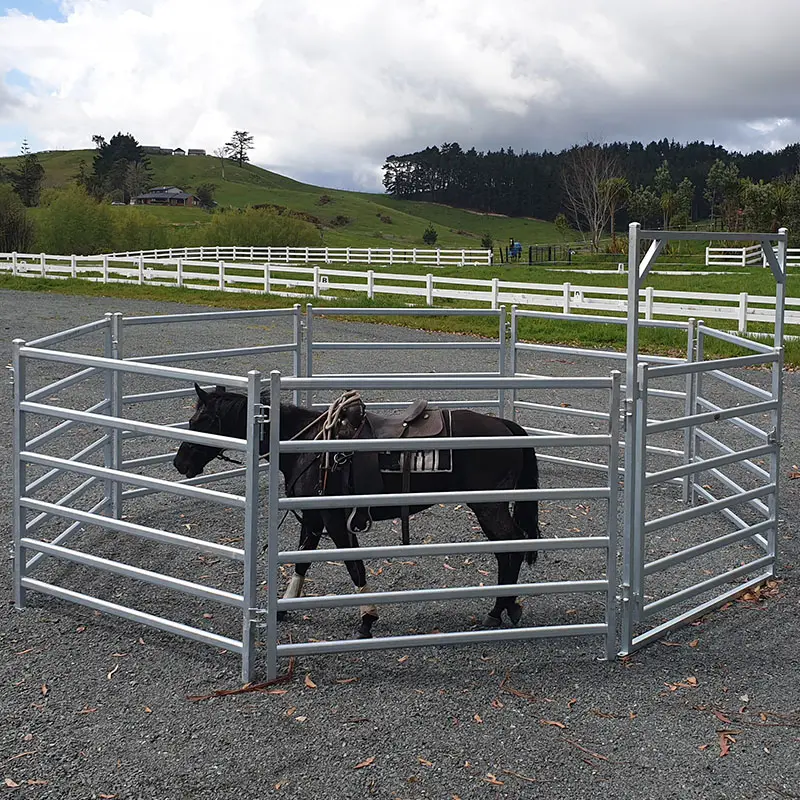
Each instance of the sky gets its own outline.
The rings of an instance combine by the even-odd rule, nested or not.
[[[705,140],[738,150],[775,149],[800,139],[800,50],[795,41],[800,25],[800,0],[459,0],[62,0],[9,0],[0,9],[0,155],[16,154],[25,137],[34,150],[92,148],[91,135],[130,131],[142,144],[215,150],[236,130],[248,130],[254,137],[253,163],[298,179],[331,187],[379,191],[385,157],[455,140],[466,149],[560,150],[585,141]]]

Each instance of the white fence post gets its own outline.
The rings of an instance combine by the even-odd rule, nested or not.
[[[177,277],[176,279],[178,288],[182,288],[184,279],[183,270],[183,258],[177,258]]]
[[[436,265],[437,267],[441,266],[441,253],[440,249],[437,248],[436,253]]]
[[[350,247],[346,247],[345,258],[345,263],[349,264],[350,262]]]
[[[267,295],[271,293],[271,273],[270,264],[264,264],[264,291]]]
[[[374,299],[374,270],[367,270],[367,297],[370,301]]]
[[[491,284],[491,306],[492,310],[496,310],[499,306],[499,279],[495,277],[496,278],[492,278]]]
[[[747,333],[747,328],[748,292],[742,292],[739,296],[738,319],[738,333]]]
[[[218,285],[220,290],[223,291],[225,290],[225,261],[220,260],[218,265],[219,273],[219,281]],[[234,252],[235,254],[235,247]]]
[[[426,276],[426,301],[428,306],[434,306],[434,291],[433,274],[429,273]]]
[[[12,252],[11,257],[12,255],[12,275],[15,276],[17,275],[18,265],[17,256],[17,252]]]
[[[462,249],[461,252],[461,266],[465,266],[466,264],[466,250]]]
[[[76,279],[77,275],[77,258],[74,253],[71,257],[71,277]]]
[[[109,281],[109,259],[108,255],[104,255],[102,261],[103,279],[103,283],[107,284]]]
[[[653,318],[654,290],[652,286],[645,287],[645,320],[652,320]]]
[[[46,259],[46,254],[42,253],[40,255],[40,263],[41,273],[42,277],[46,277],[46,268],[47,264]]]
[[[144,256],[139,256],[138,261],[138,284],[141,285],[144,283]]]
[[[568,314],[570,313],[571,293],[571,286],[569,282],[565,282],[563,285],[563,313]]]
[[[313,294],[314,298],[319,297],[320,291],[320,270],[319,266],[313,266]]]
[[[746,248],[742,247],[741,252],[741,266],[744,267],[747,265],[747,252]]]

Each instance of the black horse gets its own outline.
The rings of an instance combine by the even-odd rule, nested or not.
[[[538,465],[534,450],[529,447],[506,449],[452,450],[451,471],[412,473],[403,477],[398,473],[381,473],[384,493],[400,493],[406,487],[412,492],[471,491],[499,489],[538,489]],[[325,468],[323,454],[291,454],[281,453],[279,467],[284,476],[287,496],[308,496],[348,494],[354,490],[346,478],[346,470]],[[195,412],[189,422],[189,429],[234,438],[246,438],[246,396],[217,387],[209,393],[195,384],[198,399]],[[539,538],[538,501],[516,501],[511,514],[509,502],[469,503],[486,537],[491,540]],[[323,534],[327,534],[338,548],[357,547],[359,542],[348,523],[348,509],[304,510],[301,519],[300,549],[315,550]],[[527,436],[525,430],[515,422],[463,409],[449,411],[451,435],[456,437]],[[280,439],[313,439],[318,435],[327,415],[320,412],[282,403],[280,407]],[[200,474],[208,463],[223,453],[218,448],[183,442],[172,462],[179,473],[190,478]],[[534,564],[536,551],[497,554],[499,584],[517,584],[522,560]],[[487,627],[500,627],[504,610],[513,625],[519,622],[523,611],[515,596],[498,597],[486,620]],[[369,638],[378,614],[375,605],[361,605],[358,638]],[[346,561],[347,570],[359,592],[369,592],[363,561]],[[310,563],[299,563],[285,594],[287,598],[300,596]],[[379,507],[371,510],[372,519],[383,520],[401,517],[401,508]],[[264,456],[269,448],[269,424],[263,429],[260,450]],[[269,393],[260,395],[263,405],[269,405]],[[409,505],[412,514],[426,507]],[[348,428],[347,417],[340,425]]]

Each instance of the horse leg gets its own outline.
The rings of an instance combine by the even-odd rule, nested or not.
[[[344,515],[340,515],[342,524],[331,524],[331,520],[326,520],[326,528],[334,543],[337,548],[359,547],[356,535],[347,531],[344,521]],[[360,615],[360,623],[356,632],[356,638],[363,639],[372,638],[372,627],[378,618],[378,610],[375,604],[364,604],[359,607]],[[365,566],[362,560],[350,560],[344,562],[358,593],[366,593],[372,591],[367,583]]]
[[[321,520],[312,519],[312,515],[304,514],[302,517],[299,550],[315,550],[319,544],[323,530]],[[310,561],[295,564],[293,575],[284,595],[284,599],[301,597],[306,575],[311,565]],[[284,611],[278,611],[278,620],[284,620],[288,612]]]
[[[525,538],[524,533],[514,522],[507,503],[487,503],[485,504],[471,504],[470,507],[475,513],[482,530],[490,541]],[[502,596],[496,598],[495,604],[486,617],[485,624],[489,627],[499,627],[502,623],[502,614],[505,610],[511,623],[515,625],[521,620],[522,608],[516,601],[516,596]],[[510,553],[496,553],[498,565],[498,585],[517,584],[521,565],[524,558],[524,553],[514,552]]]

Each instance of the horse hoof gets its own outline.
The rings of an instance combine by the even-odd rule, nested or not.
[[[522,607],[518,604],[513,604],[515,605],[507,609],[508,616],[511,624],[516,626],[520,622],[523,612]]]
[[[371,631],[359,628],[356,633],[356,639],[369,639],[373,638]]]
[[[491,613],[486,616],[484,624],[485,624],[485,627],[494,629],[495,628],[500,628],[502,625],[502,619],[498,617],[494,616]]]

